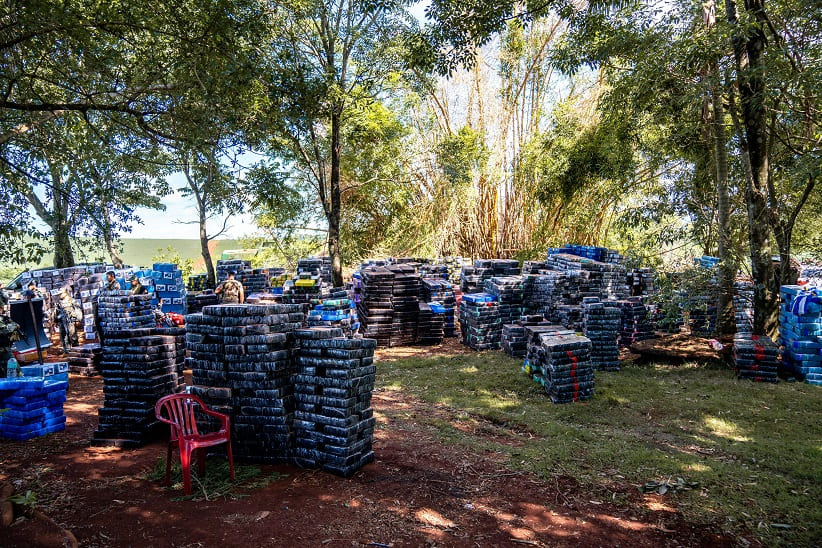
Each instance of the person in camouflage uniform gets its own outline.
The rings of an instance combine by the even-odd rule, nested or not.
[[[0,378],[5,378],[7,373],[7,364],[9,359],[13,356],[12,349],[13,342],[18,341],[22,339],[20,332],[20,326],[5,315],[0,315]]]
[[[144,287],[136,276],[132,276],[130,280],[131,286],[129,290],[131,295],[139,295],[146,294],[148,291],[145,286]]]
[[[227,276],[227,279],[220,284],[218,286],[215,290],[215,294],[220,295],[222,304],[242,304],[244,301],[244,289],[242,284],[238,281],[234,279],[235,275],[234,271],[230,271]]]
[[[120,283],[117,281],[116,276],[114,271],[108,271],[106,274],[106,283],[104,287],[105,291],[117,291],[121,290]]]
[[[64,351],[67,352],[72,347],[77,345],[79,341],[77,336],[75,322],[82,320],[82,312],[76,302],[71,296],[67,288],[63,288],[60,292],[60,297],[55,307],[53,320],[58,323],[60,331],[60,338]]]

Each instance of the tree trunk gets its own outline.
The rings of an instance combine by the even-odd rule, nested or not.
[[[55,268],[62,268],[71,267],[75,264],[72,247],[71,248],[70,232],[71,228],[68,219],[68,206],[66,197],[62,194],[64,190],[62,185],[54,190],[53,195],[53,207],[50,226],[53,232],[54,244],[54,264]]]
[[[103,233],[104,242],[112,262],[112,265],[117,269],[122,269],[124,265],[123,261],[118,252],[116,243],[111,233],[111,229],[106,229]]]
[[[63,222],[56,222],[52,227],[54,242],[54,268],[62,268],[71,267],[75,265],[74,257],[70,239],[69,228]]]
[[[777,293],[774,289],[774,270],[771,254],[770,229],[770,213],[767,201],[767,194],[769,171],[769,156],[767,132],[767,118],[765,108],[765,88],[763,55],[766,39],[762,26],[750,26],[744,33],[739,29],[735,0],[726,0],[727,15],[733,34],[732,38],[744,125],[752,173],[752,180],[745,191],[749,228],[751,264],[755,287],[754,296],[754,334],[767,334],[774,331],[778,317]],[[764,16],[764,0],[745,0],[745,9],[759,22]]]
[[[340,138],[341,128],[341,106],[337,105],[333,109],[331,117],[331,160],[330,189],[330,214],[328,218],[329,229],[328,236],[328,247],[332,268],[332,280],[334,287],[343,287],[341,259],[339,238],[341,213],[340,167],[341,157],[341,142]]]
[[[214,266],[209,247],[209,239],[207,235],[205,208],[199,207],[199,222],[201,250],[202,256],[205,264],[207,275],[207,283],[208,287],[216,287],[216,278]]]
[[[123,261],[119,254],[115,240],[111,228],[111,222],[108,208],[106,204],[104,203],[103,215],[102,234],[105,245],[111,259],[113,266],[117,269],[122,269],[124,265]]]
[[[714,140],[715,144],[716,173],[718,201],[718,253],[720,260],[720,282],[717,309],[717,323],[716,328],[718,336],[735,332],[735,318],[733,302],[734,286],[736,267],[731,251],[730,203],[728,183],[728,160],[726,135],[724,123],[724,115],[723,99],[720,87],[717,83],[712,90]],[[714,73],[718,78],[718,67],[714,66]]]

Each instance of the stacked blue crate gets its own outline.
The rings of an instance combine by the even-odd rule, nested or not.
[[[793,285],[781,286],[780,335],[780,343],[783,347],[782,358],[783,366],[789,371],[811,384],[822,385],[822,289],[804,290],[801,286]]]
[[[322,303],[315,305],[313,309],[308,312],[306,322],[309,327],[335,327],[341,329],[344,336],[349,337],[353,336],[359,328],[359,323],[357,315],[356,304],[350,298],[337,296],[337,298],[328,299],[324,299]]]
[[[559,248],[549,248],[548,255],[563,254],[568,254],[590,259],[600,262],[616,264],[620,264],[625,260],[620,254],[613,250],[602,247],[569,244],[565,244]]]
[[[21,367],[23,377],[0,379],[0,437],[13,440],[22,441],[64,430],[66,419],[63,409],[68,385],[68,362]]]
[[[173,263],[154,263],[153,267],[152,276],[154,283],[154,291],[152,303],[155,297],[161,306],[164,313],[171,313],[186,314],[186,294],[185,285],[183,281],[182,271]]]
[[[133,275],[137,277],[140,283],[146,288],[148,293],[152,296],[151,304],[154,308],[159,304],[159,300],[156,294],[154,271],[153,269],[144,268],[133,271]],[[122,286],[125,290],[130,288],[130,283]]]

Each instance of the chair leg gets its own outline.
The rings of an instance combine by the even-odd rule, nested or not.
[[[231,481],[235,481],[235,476],[232,450],[230,438],[227,442],[227,454],[229,463],[230,471],[230,475]]]
[[[191,460],[191,449],[186,446],[180,448],[180,454],[182,473],[183,476],[184,492],[187,496],[191,494],[191,472],[190,468]]]
[[[198,455],[198,476],[201,480],[204,478],[206,471],[206,448],[202,448],[197,451]]]
[[[169,487],[171,485],[170,476],[171,466],[172,450],[172,446],[170,441],[167,445],[166,473],[165,482],[166,487]]]

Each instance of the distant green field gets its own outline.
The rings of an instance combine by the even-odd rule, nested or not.
[[[169,247],[176,251],[183,260],[190,259],[195,263],[194,273],[204,272],[204,267],[197,261],[201,259],[200,241],[193,239],[146,239],[128,238],[122,240],[122,251],[121,256],[126,264],[134,266],[151,266],[154,256],[174,254],[167,251]],[[48,255],[43,258],[39,264],[34,264],[19,266],[0,264],[0,280],[8,281],[19,272],[28,268],[34,268],[47,267],[53,265],[53,255]],[[98,250],[91,251],[75,246],[75,259],[76,263],[91,262],[110,262],[108,255]],[[240,249],[239,240],[217,240],[216,245],[216,251],[211,255],[216,262],[225,250]]]
[[[199,240],[185,239],[123,239],[123,252],[122,256],[125,263],[136,266],[149,266],[153,262],[152,257],[162,254],[166,254],[169,247],[177,251],[182,259],[190,259],[196,263],[201,257],[201,249]],[[211,255],[215,261],[219,259],[223,251],[233,249],[239,249],[241,244],[236,240],[218,240],[217,245],[217,251]],[[199,269],[195,268],[195,272]]]

